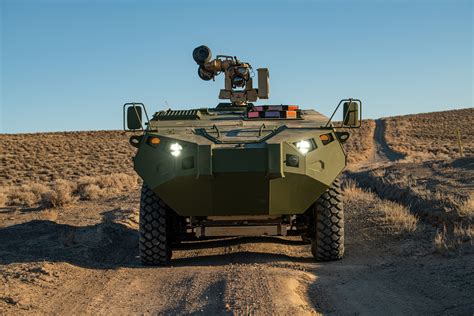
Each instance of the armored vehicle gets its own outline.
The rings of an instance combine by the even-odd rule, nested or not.
[[[361,101],[357,99],[342,99],[329,118],[313,110],[305,110],[294,104],[254,104],[260,99],[269,99],[269,71],[265,68],[257,69],[258,88],[253,88],[254,72],[251,65],[232,56],[219,55],[213,60],[209,47],[201,46],[194,50],[193,57],[198,66],[198,76],[204,80],[213,80],[222,72],[225,84],[218,97],[228,101],[211,108],[198,108],[186,110],[165,110],[157,112],[150,118],[143,103],[125,103],[124,108],[124,129],[137,132],[130,137],[130,143],[138,149],[133,160],[135,170],[143,180],[140,207],[140,229],[139,248],[142,262],[147,265],[166,265],[170,262],[173,245],[188,239],[227,236],[267,235],[277,236],[299,235],[311,245],[311,250],[316,260],[339,260],[344,254],[344,225],[343,204],[338,177],[346,164],[346,157],[342,144],[350,137],[346,129],[339,131],[338,127],[352,128],[360,127],[360,115]],[[331,120],[342,104],[344,118],[336,124]]]

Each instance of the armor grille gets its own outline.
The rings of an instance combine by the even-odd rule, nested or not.
[[[170,109],[166,111],[162,111],[155,113],[154,118],[154,119],[162,121],[167,120],[196,120],[201,118],[201,113],[197,110],[170,110]]]

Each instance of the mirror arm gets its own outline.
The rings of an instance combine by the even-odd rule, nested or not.
[[[345,122],[349,115],[350,111],[347,111],[345,114],[344,118],[343,116],[342,126],[346,125],[345,124]],[[349,98],[348,100],[349,106],[352,103],[353,99],[351,98]]]
[[[139,121],[142,131],[144,131],[144,129],[141,115],[139,115],[138,111],[136,106],[134,105],[133,107],[136,115]]]
[[[324,127],[328,127],[334,116],[337,111],[342,103],[348,100],[344,99],[340,101],[335,109],[332,114],[328,121]]]

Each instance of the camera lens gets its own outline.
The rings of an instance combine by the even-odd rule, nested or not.
[[[244,87],[245,85],[245,80],[242,76],[238,75],[234,75],[232,78],[232,83],[233,87]]]
[[[201,65],[207,62],[211,59],[212,54],[210,49],[207,46],[203,45],[194,49],[193,54],[193,58],[197,64]]]
[[[210,72],[203,68],[203,66],[199,66],[198,71],[198,76],[203,80],[208,81],[212,79],[214,74],[211,72]]]

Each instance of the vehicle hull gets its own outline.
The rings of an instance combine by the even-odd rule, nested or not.
[[[297,131],[284,131],[264,141],[250,144],[217,144],[190,136],[149,133],[145,135],[134,158],[134,167],[136,171],[154,192],[177,213],[182,216],[279,215],[303,214],[329,186],[345,167],[345,156],[342,146],[331,129],[301,129]],[[317,147],[304,155],[299,152],[295,145],[295,141],[311,138]],[[179,156],[172,156],[169,150],[170,145],[177,142],[182,145],[183,149]],[[318,136],[330,132],[335,140],[327,144],[322,144]],[[299,158],[298,167],[288,165],[287,160],[290,154]],[[157,137],[161,140],[158,146],[150,146],[146,139],[151,137]]]

